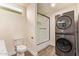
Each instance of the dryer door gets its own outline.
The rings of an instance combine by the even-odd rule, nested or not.
[[[63,52],[66,53],[67,51],[67,53],[71,51],[72,50],[72,46],[71,42],[64,38],[60,38],[56,41],[56,45],[57,49],[58,49]]]
[[[70,27],[72,22],[72,19],[68,16],[64,16],[66,15],[59,17],[56,22],[56,25],[58,29],[66,29]]]

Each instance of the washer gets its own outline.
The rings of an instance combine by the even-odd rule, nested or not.
[[[55,46],[56,44],[55,50],[56,48],[56,54],[60,56],[75,56],[76,52],[75,54],[75,49],[76,47],[74,43],[75,42],[74,37],[74,35],[67,35],[63,34],[59,35],[60,34],[56,35],[56,41]]]
[[[59,14],[55,16],[56,23],[55,30],[56,28],[55,35],[56,38],[55,39],[55,44],[56,54],[59,55],[64,56],[62,55],[67,56],[75,56],[76,54],[76,46],[75,33],[75,28],[74,15],[74,11],[68,11],[70,12],[62,13],[62,15]]]

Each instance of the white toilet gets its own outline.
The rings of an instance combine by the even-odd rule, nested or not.
[[[5,41],[1,39],[0,42],[0,56],[8,56],[8,52],[6,46]]]
[[[22,39],[24,38],[19,38],[21,39],[16,39],[15,42],[16,49],[15,47],[17,55],[18,56],[24,56],[26,54],[24,54],[27,50],[27,48],[25,44],[24,45],[25,41]]]
[[[18,45],[16,46],[17,54],[19,57],[20,55],[22,56],[26,55],[24,53],[26,52],[27,48],[25,45]]]

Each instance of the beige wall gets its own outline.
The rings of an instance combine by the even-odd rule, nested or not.
[[[0,39],[6,40],[5,41],[8,52],[9,55],[11,55],[15,53],[15,47],[14,42],[15,44],[14,39],[22,37],[24,37],[24,36],[26,33],[26,21],[23,15],[16,14],[11,12],[8,12],[0,10]]]
[[[37,8],[36,4],[30,4],[27,8],[26,12],[27,10],[26,14],[27,20],[27,31],[28,29],[27,33],[26,37],[27,35],[27,45],[28,49],[33,55],[37,55],[37,51],[36,38],[36,33],[35,35],[36,31],[36,28],[35,30],[36,24],[36,18],[37,14],[36,16],[37,12],[37,10],[36,6]],[[33,40],[32,38],[33,36]]]
[[[19,15],[14,13],[8,12],[1,10],[0,11],[1,11],[0,14],[0,39],[4,39],[6,44],[6,45],[9,55],[13,55],[15,52],[15,44],[14,40],[17,39],[24,38],[24,40],[28,50],[34,55],[37,55],[37,48],[36,43],[36,39],[35,35],[36,37],[35,31],[36,33],[35,29],[37,29],[35,27],[36,23],[35,25],[36,21],[36,16],[37,12],[36,8],[36,4],[28,4],[30,5],[26,7],[26,10],[24,7],[24,11],[23,15]],[[10,5],[17,6],[13,4],[12,4]],[[33,40],[32,38],[33,36]]]

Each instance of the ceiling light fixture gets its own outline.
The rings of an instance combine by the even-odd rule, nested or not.
[[[51,5],[52,7],[56,7],[54,6],[57,4],[53,3]]]
[[[17,11],[22,13],[24,11],[20,8],[18,8],[14,6],[3,3],[0,3],[0,7],[6,8],[12,10]]]

